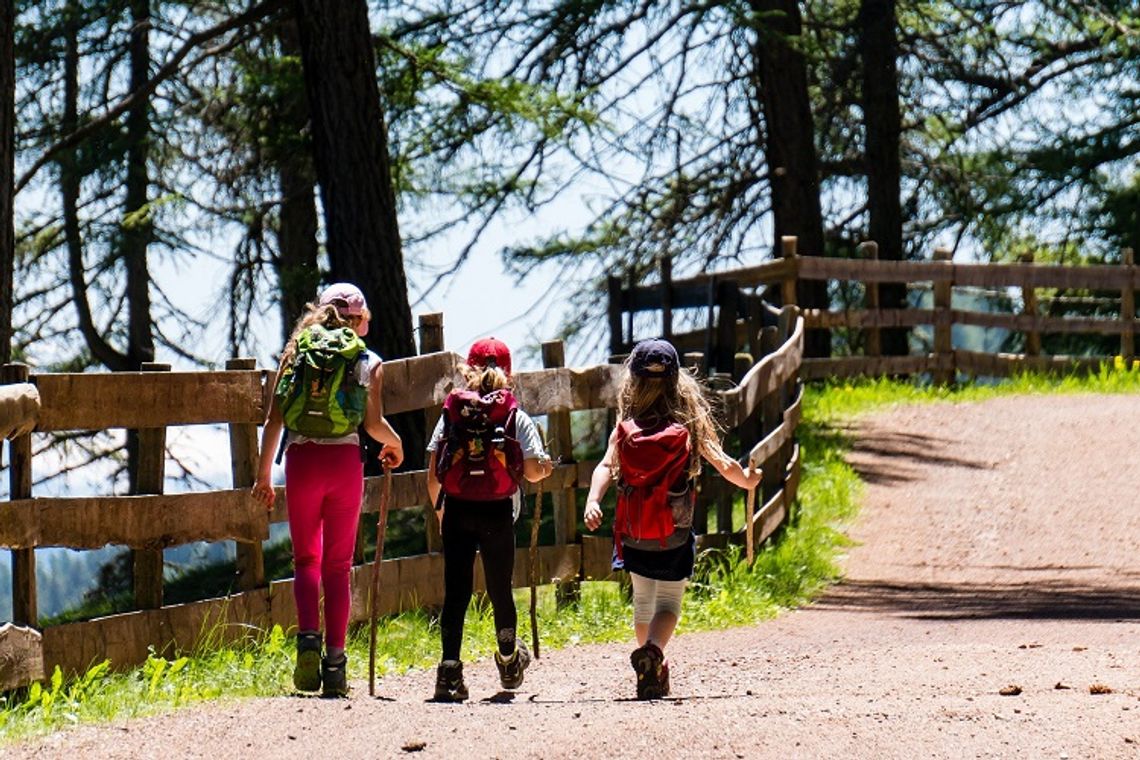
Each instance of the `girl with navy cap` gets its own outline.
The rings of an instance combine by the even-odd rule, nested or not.
[[[680,619],[682,594],[694,567],[695,545],[691,519],[696,496],[693,487],[703,458],[724,478],[740,488],[751,489],[761,481],[760,470],[745,469],[723,450],[709,403],[695,377],[681,369],[676,349],[666,340],[646,340],[637,344],[626,361],[618,401],[618,425],[611,435],[605,455],[594,471],[584,513],[585,526],[592,531],[600,526],[603,516],[600,501],[612,482],[617,483],[618,495],[614,524],[614,568],[629,571],[633,588],[634,628],[638,646],[630,656],[637,679],[636,690],[638,699],[656,699],[670,694],[669,666],[663,653]]]

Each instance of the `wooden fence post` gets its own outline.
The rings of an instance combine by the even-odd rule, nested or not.
[[[789,262],[789,272],[781,282],[781,289],[783,305],[793,305],[797,303],[798,270],[796,266],[797,246],[797,238],[793,236],[783,236],[781,240],[781,249],[783,258]]]
[[[877,317],[880,307],[879,285],[878,281],[865,281],[864,285],[865,291],[864,305],[871,318]],[[878,357],[882,355],[881,332],[877,325],[865,327],[865,355],[871,357]],[[878,244],[874,241],[867,241],[859,244],[858,251],[863,259],[873,261],[878,261]]]
[[[660,298],[662,317],[662,335],[667,341],[672,341],[673,332],[672,311],[673,296],[672,287],[672,262],[670,256],[664,255],[659,259],[660,281]]]
[[[561,546],[578,542],[577,522],[578,517],[575,487],[569,487],[550,491],[553,505],[553,514],[555,533],[555,544]],[[551,455],[563,463],[574,463],[570,413],[567,409],[548,413],[548,441]],[[541,347],[543,368],[560,368],[565,366],[565,354],[563,340],[543,342]],[[561,579],[556,590],[557,604],[562,605],[574,602],[580,598],[579,578]]]
[[[259,455],[258,426],[253,423],[229,424],[229,433],[231,456],[232,481],[235,488],[250,488],[256,478]],[[263,546],[260,541],[250,542],[237,541],[235,546],[238,588],[244,591],[266,586],[266,577],[264,563]],[[225,363],[226,370],[256,370],[256,360],[252,358],[232,358]]]
[[[443,312],[420,314],[418,320],[419,324],[420,354],[439,352],[444,350]],[[424,509],[424,516],[427,551],[431,553],[441,552],[443,548],[440,525],[433,504],[425,504]],[[435,405],[425,409],[426,434],[430,436],[441,414],[442,405]]]
[[[1136,312],[1135,301],[1134,279],[1135,275],[1134,252],[1132,248],[1123,248],[1122,253],[1122,262],[1127,274],[1125,286],[1122,290],[1121,299],[1121,317],[1122,321],[1121,342],[1121,354],[1126,369],[1131,369],[1133,360],[1135,356],[1134,329]]]
[[[713,360],[717,373],[730,374],[733,369],[734,356],[736,352],[736,324],[738,316],[739,286],[735,280],[718,280],[716,297],[718,308],[718,313],[716,325],[716,345]]]
[[[953,277],[943,280],[936,280],[933,284],[935,318],[934,331],[934,356],[936,367],[932,374],[935,383],[944,385],[953,382],[955,375],[952,346],[952,321],[951,302],[953,283]],[[949,248],[939,247],[934,251],[934,261],[952,261],[952,252]]]
[[[134,491],[137,495],[162,494],[164,489],[166,427],[140,429],[136,430],[138,445],[137,476]],[[136,549],[132,551],[133,583],[135,604],[138,609],[154,609],[163,605],[163,549]],[[170,370],[172,365],[145,361],[140,368],[142,372],[161,372]]]
[[[761,484],[763,499],[765,503],[775,495],[783,486],[784,472],[782,451],[777,451],[762,463],[762,480]],[[782,387],[770,393],[761,400],[761,436],[767,436],[781,424],[783,418]],[[764,357],[778,350],[781,344],[779,327],[766,327],[761,334],[761,347]]]
[[[11,549],[13,624],[38,627],[38,602],[37,598],[35,548]],[[13,500],[32,498],[32,440],[29,432],[9,440],[9,498]],[[8,364],[0,368],[2,384],[29,382],[30,375],[29,366],[21,364]]]
[[[607,313],[610,335],[610,355],[624,354],[625,348],[622,317],[624,303],[622,282],[620,277],[611,275],[607,279],[608,303]]]
[[[1039,356],[1042,350],[1041,335],[1036,325],[1039,314],[1036,288],[1027,280],[1022,286],[1023,316],[1030,316],[1033,320],[1033,324],[1030,329],[1025,331],[1025,352],[1027,356]],[[1019,261],[1024,264],[1032,265],[1035,256],[1031,251],[1019,256]]]

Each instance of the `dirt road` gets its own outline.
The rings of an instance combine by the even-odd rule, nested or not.
[[[866,480],[865,507],[850,535],[858,542],[845,561],[846,579],[816,604],[755,627],[680,636],[670,647],[675,698],[649,704],[633,701],[627,646],[589,645],[544,654],[513,701],[498,698],[492,662],[468,665],[472,701],[463,705],[426,704],[433,676],[423,671],[379,682],[380,699],[370,699],[364,683],[346,701],[288,698],[221,703],[113,726],[80,728],[7,753],[12,757],[386,758],[390,757],[615,758],[904,758],[919,757],[1140,758],[1140,397],[1056,396],[1009,398],[974,404],[903,407],[877,413],[859,423],[859,443],[850,459]]]

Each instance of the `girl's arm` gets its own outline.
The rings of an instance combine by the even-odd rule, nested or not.
[[[427,488],[431,504],[435,507],[440,504],[439,497],[441,486],[436,474],[437,450],[432,450],[430,454],[427,466]]]
[[[612,464],[616,458],[616,428],[611,434],[605,455],[595,468],[592,474],[584,512],[584,521],[586,528],[592,531],[600,526],[603,514],[600,503],[612,480]]]
[[[744,468],[734,459],[724,452],[717,441],[706,441],[701,450],[702,457],[711,464],[721,476],[737,487],[744,489],[752,489],[760,483],[762,474],[760,469]]]
[[[402,463],[404,456],[401,439],[383,415],[383,364],[377,361],[371,369],[364,425],[366,432],[383,446],[380,457],[386,467],[393,468],[397,467]]]
[[[543,458],[529,458],[524,460],[523,465],[523,475],[528,482],[537,482],[546,478],[553,472],[553,462],[547,457]]]
[[[266,506],[267,510],[272,509],[275,498],[272,482],[272,466],[284,427],[282,412],[275,394],[271,397],[270,408],[263,426],[261,438],[257,473],[251,495]],[[279,368],[272,387],[276,389],[281,373]]]

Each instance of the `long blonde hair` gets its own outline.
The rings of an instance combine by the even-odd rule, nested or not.
[[[280,367],[285,367],[291,364],[296,354],[298,337],[306,328],[318,324],[331,329],[347,327],[352,327],[352,321],[341,316],[334,305],[330,304],[321,305],[311,301],[305,305],[303,314],[297,321],[281,355]],[[363,318],[368,319],[368,314],[364,313]]]
[[[458,368],[463,376],[469,390],[476,391],[484,395],[499,389],[510,388],[510,379],[503,370],[497,367],[473,367],[465,363]]]
[[[710,402],[701,383],[687,369],[679,369],[675,376],[655,378],[640,377],[633,373],[627,360],[618,397],[618,420],[633,420],[650,425],[659,422],[674,422],[683,425],[689,433],[694,455],[690,460],[689,474],[692,479],[699,475],[702,455],[713,459],[727,457],[719,441],[720,430]]]

